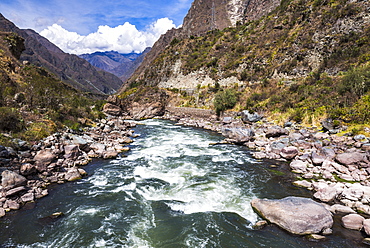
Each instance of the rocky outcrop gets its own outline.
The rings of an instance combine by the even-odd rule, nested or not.
[[[279,200],[257,199],[252,200],[251,205],[257,212],[260,215],[267,220],[294,234],[302,235],[320,233],[331,233],[331,229],[333,224],[333,219],[331,213],[322,205],[312,200],[312,199],[296,197],[287,197]]]

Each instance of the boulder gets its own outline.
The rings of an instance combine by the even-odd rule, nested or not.
[[[64,158],[74,160],[78,158],[80,151],[78,146],[76,145],[66,145],[68,146],[64,146],[64,149],[65,153]]]
[[[120,116],[122,112],[122,109],[118,106],[114,104],[110,103],[106,103],[103,107],[103,112],[110,115],[116,116]]]
[[[117,151],[109,150],[111,151],[107,151],[103,153],[103,158],[106,159],[112,159],[117,157],[118,156],[118,152]]]
[[[254,131],[252,129],[240,128],[223,128],[222,131],[222,135],[234,141],[234,143],[239,144],[243,144],[253,139],[255,134],[254,135]]]
[[[0,158],[8,158],[10,157],[10,153],[9,152],[4,146],[0,145]]]
[[[370,219],[365,219],[363,222],[363,227],[365,232],[369,237],[370,235]],[[0,215],[1,217],[1,213]]]
[[[322,188],[318,189],[318,190],[313,196],[321,201],[326,202],[331,202],[335,199],[338,194],[338,192],[336,188],[334,187],[329,186]]]
[[[289,147],[284,147],[281,151],[280,153],[281,157],[282,157],[289,160],[295,158],[298,154],[299,152],[297,148],[293,146],[287,146]]]
[[[320,155],[315,152],[312,152],[311,157],[312,163],[317,166],[321,165],[325,160],[325,157]]]
[[[5,212],[4,208],[0,208],[0,218],[4,216],[5,216]]]
[[[323,120],[321,123],[324,131],[328,131],[329,133],[334,134],[339,132],[339,126],[336,126],[336,124],[332,119],[328,118],[328,119]]]
[[[3,206],[4,209],[17,210],[20,208],[20,204],[13,200],[7,199],[9,200],[6,200]]]
[[[81,179],[82,177],[78,169],[78,168],[75,167],[73,168],[68,169],[67,173],[65,175],[65,180],[69,181],[73,181]]]
[[[345,153],[337,154],[336,159],[336,161],[342,164],[346,165],[355,164],[361,162],[368,162],[367,158],[365,153],[356,152],[352,152],[350,153]]]
[[[333,226],[333,219],[331,213],[322,205],[308,198],[296,197],[287,197],[279,200],[259,199],[252,200],[251,204],[254,210],[256,210],[259,215],[270,222],[277,225],[293,234],[303,235],[326,232]]]
[[[25,176],[33,174],[37,172],[37,170],[35,166],[35,165],[29,163],[25,163],[21,165],[20,169],[20,173]]]
[[[27,193],[21,196],[22,203],[23,202],[30,202],[34,201],[35,197],[34,198],[34,193],[30,192],[28,193]]]
[[[7,197],[18,194],[19,193],[27,189],[23,186],[19,186],[19,187],[14,188],[7,191],[6,194]]]
[[[345,228],[354,230],[358,230],[358,231],[362,229],[363,227],[363,222],[365,219],[365,218],[358,214],[349,214],[343,217],[342,218],[342,224]]]
[[[5,187],[13,187],[17,186],[24,185],[26,184],[27,180],[24,176],[20,175],[17,173],[12,171],[6,170],[4,171],[3,171],[1,175],[2,177],[2,186]]]
[[[99,156],[103,156],[104,151],[105,153],[106,147],[104,144],[98,143],[94,143],[90,145],[91,148],[95,153],[96,154]]]
[[[128,109],[130,115],[133,119],[138,120],[150,118],[152,118],[156,116],[160,116],[164,115],[165,107],[162,103],[158,102],[154,102],[142,104],[136,103],[138,102],[133,102],[129,108]]]
[[[262,115],[261,117],[258,113],[254,112],[256,113],[251,113],[247,110],[245,110],[240,113],[240,114],[242,121],[246,123],[257,122],[261,120],[262,120]]]
[[[44,164],[49,165],[56,157],[56,155],[52,153],[48,150],[42,150],[38,152],[34,158],[35,161],[41,164]]]
[[[274,137],[279,137],[283,135],[288,135],[289,133],[289,131],[287,129],[277,126],[269,128],[268,129],[265,135],[267,138]]]
[[[330,211],[336,214],[349,214],[356,213],[353,209],[347,206],[341,205],[339,204],[335,204],[330,207]]]
[[[307,162],[304,162],[300,160],[295,160],[290,163],[290,168],[295,171],[301,173],[305,172],[307,170],[307,166],[308,166]]]

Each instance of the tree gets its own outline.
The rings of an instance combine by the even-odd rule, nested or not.
[[[219,91],[215,96],[214,102],[214,106],[217,116],[220,116],[224,111],[228,109],[232,109],[236,104],[238,100],[238,93],[233,89],[224,89],[226,90]]]

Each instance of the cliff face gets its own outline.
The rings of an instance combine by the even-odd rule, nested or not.
[[[255,20],[275,9],[279,4],[281,0],[199,0],[195,0],[192,5],[188,13],[184,19],[184,22],[181,28],[169,30],[166,34],[162,35],[159,39],[153,46],[151,50],[145,57],[142,63],[128,81],[131,82],[145,80],[152,65],[151,64],[165,49],[172,41],[184,39],[194,36],[202,35],[212,30],[221,30],[228,27],[235,27],[238,23],[242,24],[248,21]],[[128,88],[127,84],[122,87],[119,92],[121,92]],[[155,85],[157,82],[146,82],[151,85]]]
[[[24,38],[26,50],[21,54],[21,60],[26,60],[38,66],[42,66],[46,68],[56,75],[65,82],[80,90],[94,94],[101,95],[109,94],[113,93],[122,85],[122,81],[118,77],[106,72],[99,72],[85,60],[78,57],[78,56],[65,53],[63,51],[33,30],[22,30],[17,27],[11,22],[5,18],[0,13],[0,31],[7,32],[13,32]]]
[[[182,33],[187,36],[196,35],[200,35],[212,30],[217,29],[221,30],[228,27],[235,27],[238,23],[242,24],[246,21],[255,20],[275,9],[279,4],[281,0],[203,0],[195,0],[192,5],[187,15],[184,20]]]

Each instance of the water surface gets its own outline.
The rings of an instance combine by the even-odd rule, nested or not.
[[[220,135],[202,130],[178,126],[168,121],[156,120],[146,120],[134,130],[142,135],[134,141],[129,153],[115,160],[96,160],[85,168],[90,175],[86,178],[76,182],[53,186],[49,195],[35,203],[36,207],[13,212],[0,220],[0,239],[1,247],[156,247],[160,248],[203,247],[361,247],[361,236],[359,232],[343,230],[337,223],[334,229],[334,234],[322,242],[312,242],[303,237],[291,235],[272,225],[260,230],[255,230],[251,227],[259,219],[250,206],[250,201],[254,198],[280,198],[291,195],[311,197],[311,192],[291,185],[293,178],[286,164],[266,160],[260,161],[251,158],[249,150],[244,147],[229,145],[209,145],[224,139]],[[64,212],[64,217],[54,220],[43,218],[56,212]]]

